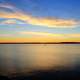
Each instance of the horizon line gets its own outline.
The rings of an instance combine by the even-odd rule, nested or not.
[[[80,44],[80,42],[0,42],[0,44]]]

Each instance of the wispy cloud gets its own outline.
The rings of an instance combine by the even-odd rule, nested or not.
[[[24,38],[25,41],[27,37],[28,39],[28,35],[31,39],[35,38],[33,39],[37,38],[40,38],[45,39],[43,38],[47,39],[46,38],[50,39],[48,38],[53,39],[80,39],[80,33],[73,33],[69,34],[67,33],[63,34],[55,33],[44,32],[40,32],[28,31],[20,31],[15,34],[5,33],[7,34],[0,34],[0,37],[4,37],[2,38],[7,37],[15,37],[19,36],[19,38]],[[16,34],[17,34],[17,35],[16,36]]]
[[[35,36],[40,37],[61,37],[65,35],[60,34],[56,34],[45,32],[36,32],[26,31],[22,31],[20,32],[19,33],[19,34],[26,35],[31,35],[35,37]]]
[[[0,37],[10,37],[14,35],[11,34],[0,34]]]
[[[28,35],[32,35],[33,37],[37,36],[38,37],[46,37],[59,38],[80,38],[80,34],[76,33],[77,34],[62,34],[56,33],[58,34],[54,33],[42,32],[36,32],[26,31],[22,31],[18,33],[21,35],[26,35],[24,36]]]
[[[20,20],[14,19],[8,19],[6,20],[2,20],[4,21],[0,22],[1,26],[3,24],[12,24],[10,25],[15,24],[24,24],[26,23]]]
[[[0,9],[2,7],[3,8],[14,9],[15,7],[8,3],[3,3],[5,4],[0,3]]]
[[[42,17],[34,17],[30,15],[28,15],[22,12],[22,11],[11,5],[1,5],[0,7],[8,8],[14,11],[14,13],[10,13],[0,12],[0,17],[3,18],[13,18],[22,20],[27,24],[36,25],[46,27],[59,28],[73,28],[77,26],[75,25],[80,25],[80,21],[79,21],[72,19],[62,19],[58,18],[60,19],[56,18],[48,18],[44,17],[46,18]],[[8,22],[9,23],[12,21]]]

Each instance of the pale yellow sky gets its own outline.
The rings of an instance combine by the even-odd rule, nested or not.
[[[0,43],[3,42],[80,42],[80,38],[71,38],[67,39],[55,38],[35,38],[37,37],[29,38],[8,38],[4,37],[6,38],[0,38]]]

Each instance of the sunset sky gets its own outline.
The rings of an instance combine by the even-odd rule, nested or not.
[[[66,41],[67,42],[71,41],[80,42],[80,0],[0,0],[0,42],[62,42]]]

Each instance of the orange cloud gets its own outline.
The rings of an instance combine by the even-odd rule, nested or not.
[[[12,7],[7,5],[7,7],[5,6],[2,7],[7,8],[8,8],[13,10],[14,12],[15,13],[10,13],[0,12],[0,17],[3,18],[14,18],[18,19],[23,20],[26,24],[37,25],[45,27],[59,28],[72,28],[77,27],[75,26],[80,24],[80,21],[77,21],[73,19],[67,19],[69,20],[64,19],[52,18],[45,18],[47,17],[44,18],[40,17],[42,18],[36,17],[35,17],[28,15],[24,13],[18,9],[12,6]]]
[[[61,28],[69,28],[73,27],[78,23],[76,21],[72,20],[56,19],[54,17],[53,19],[43,18],[32,18],[28,20],[28,22],[29,24],[38,25],[50,27]]]

